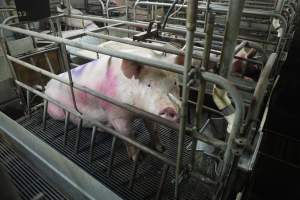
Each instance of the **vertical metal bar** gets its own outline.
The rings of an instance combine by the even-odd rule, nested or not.
[[[221,57],[220,69],[219,74],[224,77],[228,77],[231,71],[231,67],[232,61],[234,55],[234,51],[236,43],[237,38],[239,33],[240,23],[245,0],[241,0],[237,1],[235,0],[231,0],[229,9],[226,20],[226,26],[224,40]]]
[[[163,169],[159,185],[156,195],[155,200],[160,200],[161,195],[165,181],[166,178],[168,173],[169,165],[165,164],[163,167]]]
[[[199,66],[196,71],[197,74],[196,79],[197,77],[196,84],[199,86],[198,91],[196,108],[196,112],[195,129],[196,133],[192,133],[194,134],[198,133],[201,128],[202,113],[205,94],[206,84],[206,82],[201,75],[200,66]],[[209,12],[208,11],[207,17],[206,34],[205,39],[204,58],[202,62],[202,68],[206,69],[207,70],[208,68],[210,55],[211,45],[213,37],[214,24],[215,20],[215,15]],[[195,154],[197,141],[194,136],[192,139],[192,145],[191,150],[192,148],[192,153],[191,158],[192,158],[191,162],[192,166],[193,167],[195,159]]]
[[[205,38],[205,43],[203,56],[202,67],[206,70],[208,70],[208,67],[210,59],[210,53],[213,37],[214,26],[215,20],[215,14],[208,12],[207,17],[206,33]]]
[[[27,106],[27,110],[28,114],[27,112],[29,118],[31,118],[31,110],[30,95],[30,91],[28,90],[26,90],[26,98]]]
[[[90,153],[89,151],[90,155],[89,162],[92,163],[93,159],[93,155],[94,143],[96,130],[96,126],[93,126],[92,131],[91,141],[90,148]]]
[[[111,174],[111,170],[113,163],[114,159],[115,147],[117,139],[115,136],[114,136],[112,140],[112,144],[111,149],[109,162],[108,167],[107,176],[110,176]]]
[[[70,114],[67,110],[65,116],[64,132],[64,141],[63,139],[64,148],[67,144],[68,134],[69,129],[68,128],[69,122]]]
[[[34,37],[32,35],[31,37],[33,44],[34,48],[37,48],[37,45]],[[25,28],[28,30],[30,30],[29,25],[30,24],[25,24]]]
[[[65,44],[60,44],[62,57],[63,59],[63,63],[67,70],[68,78],[69,78],[69,82],[72,98],[73,105],[76,111],[80,113],[77,106],[75,97],[74,92],[72,76],[70,69],[69,63],[68,61],[66,48]],[[59,19],[60,18],[56,18],[57,30],[59,38],[60,37],[62,37],[61,29],[61,25]],[[68,1],[70,0],[66,0]]]
[[[277,0],[276,6],[275,10],[276,8],[276,12],[278,12],[280,14],[282,10],[285,0]]]
[[[81,136],[82,124],[83,120],[80,118],[77,125],[77,132],[76,139],[75,148],[75,152],[77,153],[79,152],[80,142]]]
[[[137,154],[136,159],[133,163],[132,173],[131,174],[129,182],[129,190],[132,190],[134,182],[134,180],[137,170],[139,157],[140,155],[140,150]]]
[[[48,53],[44,53],[44,56],[50,71],[50,72],[55,73],[52,65],[47,54]]]
[[[69,15],[71,15],[71,1],[69,0],[64,0],[66,1],[67,13]]]
[[[196,29],[196,18],[198,1],[196,0],[189,0],[188,2],[187,15],[186,28],[187,26],[186,45],[185,57],[184,64],[183,86],[182,97],[182,102],[180,114],[180,123],[178,140],[177,151],[176,163],[175,178],[175,199],[178,199],[179,195],[179,191],[180,177],[182,166],[182,156],[184,139],[186,122],[187,116],[188,98],[189,94],[189,89],[187,85],[189,81],[188,73],[189,73],[191,66],[191,62],[193,49],[194,33]]]
[[[209,12],[210,14],[210,0],[207,0],[206,5],[205,18],[204,22],[205,20],[204,27],[204,32],[207,32],[208,18]]]
[[[48,106],[48,100],[44,99],[44,107],[43,111],[42,124],[42,129],[45,130],[46,128],[46,121]]]
[[[12,63],[7,57],[8,53],[6,47],[6,43],[4,37],[4,33],[3,28],[0,32],[0,42],[1,48],[3,52],[4,56],[4,58],[9,67],[10,72],[14,80],[19,80],[16,73],[15,69]],[[21,87],[18,85],[16,85],[16,91],[17,95],[20,97],[23,107],[24,105],[24,110],[26,109],[25,104],[26,104],[26,100],[24,96],[24,94]]]

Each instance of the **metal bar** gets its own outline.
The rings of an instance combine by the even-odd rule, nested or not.
[[[182,51],[181,50],[171,49],[167,49],[164,47],[157,47],[156,45],[152,45],[148,43],[142,43],[124,39],[122,38],[100,34],[95,33],[89,34],[91,33],[87,32],[87,35],[89,35],[100,38],[110,40],[116,41],[132,45],[137,46],[153,49],[160,51],[176,54],[178,55],[182,53]],[[108,29],[110,30],[123,32],[135,34],[138,33],[140,33],[140,31],[130,30],[121,28],[109,27]],[[246,60],[252,63],[259,64],[261,64],[261,62],[251,59],[247,59],[235,56],[234,57],[234,58]],[[196,52],[198,53],[193,53],[193,58],[204,59],[204,55],[200,52]],[[219,58],[215,56],[211,55],[213,56],[210,56],[210,61],[218,63],[219,62]],[[221,52],[216,52],[218,51],[211,50],[211,52],[217,55],[221,54]],[[200,49],[198,47],[194,47],[194,51],[196,49]],[[185,41],[183,38],[181,41]],[[197,43],[199,42],[195,41],[193,42]],[[179,40],[179,38],[175,38],[176,39]],[[171,38],[169,39],[175,39],[173,38]],[[79,56],[81,55],[76,54]],[[242,42],[245,43],[245,41]]]
[[[253,123],[255,123],[259,114],[260,114],[262,104],[265,97],[267,88],[269,84],[269,77],[271,73],[274,68],[274,65],[278,54],[274,53],[272,53],[269,58],[266,64],[261,73],[255,89],[247,116],[245,122],[246,125],[244,131],[248,134],[250,133],[252,126],[253,128]],[[249,137],[252,135],[248,135]]]
[[[89,162],[92,163],[93,159],[93,155],[94,143],[96,130],[96,126],[93,126],[92,131],[91,141],[89,155],[90,153]]]
[[[163,190],[163,186],[165,182],[168,172],[169,168],[169,166],[165,164],[163,167],[162,173],[158,189],[156,195],[155,200],[160,200],[162,191]]]
[[[220,70],[220,74],[226,77],[230,74],[230,69],[234,52],[235,45],[238,32],[239,25],[244,2],[243,0],[236,2],[231,0],[230,6],[230,10],[227,18],[227,22],[223,52],[222,57],[222,61]],[[223,165],[220,177],[226,180],[230,171],[231,167],[231,161],[236,159],[236,157],[240,156],[241,152],[238,151],[235,147],[236,138],[240,135],[240,127],[232,127],[237,128],[236,135],[230,133],[227,143],[227,148],[224,154]]]
[[[212,41],[213,37],[214,26],[215,20],[215,15],[209,12],[208,11],[207,20],[206,31],[205,44],[203,56],[203,65],[204,69],[208,70],[209,61]]]
[[[86,32],[87,35],[102,39],[115,41],[131,45],[140,47],[147,48],[163,52],[179,55],[184,55],[184,53],[183,51],[179,49],[175,49],[164,47],[159,46],[148,43],[139,42],[121,38],[118,37],[101,34],[98,33]],[[197,54],[193,54],[193,58],[197,58],[199,59],[203,58],[201,56]]]
[[[27,110],[28,114],[27,112],[29,118],[31,118],[31,108],[30,104],[31,106],[30,100],[31,102],[30,97],[30,91],[26,90],[26,96],[27,106]]]
[[[201,124],[203,108],[204,101],[205,95],[206,83],[201,74],[200,67],[199,65],[196,69],[197,86],[198,85],[199,86],[197,98],[196,109],[196,118],[194,124],[195,122],[195,129],[197,133],[193,133],[192,146],[192,158],[191,162],[192,166],[193,166],[195,159],[195,154],[197,142],[197,139],[194,137],[197,135],[201,135],[203,134],[198,132],[201,128]],[[214,14],[208,12],[207,16],[206,33],[205,45],[204,54],[204,59],[202,62],[202,68],[208,70],[209,59],[210,55],[211,44],[214,27],[215,18]]]
[[[80,118],[77,125],[77,130],[76,139],[75,148],[75,152],[77,153],[79,152],[80,144],[81,135],[82,125],[83,120],[84,119]]]
[[[221,76],[228,77],[231,72],[231,68],[232,60],[234,55],[234,51],[236,44],[237,37],[238,37],[241,18],[245,0],[241,0],[237,1],[231,0],[229,11],[226,20],[226,26],[224,39],[223,48],[221,56],[220,70],[219,73]]]
[[[52,65],[47,54],[45,53],[44,52],[44,56],[50,71],[50,72],[55,73]]]
[[[63,145],[66,146],[68,141],[68,131],[69,131],[68,127],[70,115],[70,112],[66,111],[65,121],[64,126],[64,134]]]
[[[112,167],[114,159],[115,147],[117,139],[118,138],[114,137],[112,139],[112,143],[109,162],[108,166],[107,175],[107,176],[111,176]]]
[[[77,112],[80,112],[77,106],[77,105],[74,93],[73,84],[72,75],[70,69],[69,61],[68,61],[66,48],[65,44],[61,43],[60,46],[61,53],[62,57],[62,59],[64,66],[67,70],[67,71],[69,82],[70,89],[72,98],[72,102],[74,107]],[[59,19],[60,18],[56,18],[57,32],[59,37],[62,37],[61,25]],[[71,12],[70,4],[69,6],[68,4],[68,12]],[[70,0],[66,0],[68,1]],[[70,3],[69,1],[68,3]]]
[[[43,113],[42,122],[42,129],[45,130],[46,128],[46,122],[47,112],[48,106],[48,102],[45,98],[44,101]]]
[[[54,48],[51,48],[47,49],[49,48],[42,50],[44,49],[39,49],[39,50],[33,53],[30,53],[23,56],[19,56],[16,58],[22,59],[29,58],[27,57],[32,57],[32,56],[44,53],[46,53],[57,50],[59,48],[57,47],[52,47]]]
[[[120,51],[107,49],[105,48],[100,48],[94,45],[86,44],[82,44],[79,42],[74,41],[50,35],[39,33],[32,31],[25,30],[20,28],[3,25],[1,23],[0,28],[8,30],[15,32],[22,33],[27,35],[31,35],[37,37],[52,41],[59,43],[61,43],[75,47],[91,51],[97,52],[103,54],[108,55],[119,58],[130,60],[147,65],[158,68],[178,73],[182,72],[182,66],[180,65],[164,62],[155,60],[155,59],[146,58],[141,56],[137,56],[132,54],[126,53]]]
[[[186,46],[184,62],[183,87],[182,92],[182,100],[180,114],[180,123],[178,139],[177,150],[176,162],[175,177],[175,191],[174,195],[175,199],[179,199],[179,193],[180,175],[182,171],[182,156],[185,131],[187,116],[188,101],[189,93],[189,88],[184,86],[188,86],[187,85],[189,81],[189,79],[188,74],[191,68],[192,54],[193,49],[194,33],[196,29],[196,18],[195,18],[197,11],[197,7],[198,1],[196,0],[192,0],[188,1],[187,19],[186,26],[187,30],[186,39]]]
[[[132,190],[133,189],[134,179],[137,171],[139,156],[140,156],[140,152],[138,152],[136,158],[137,159],[133,161],[133,166],[131,174],[129,181],[129,185],[128,186],[129,190]]]
[[[4,56],[4,61],[8,64],[10,73],[11,73],[12,77],[16,80],[18,80],[18,76],[17,75],[14,67],[12,63],[8,60],[7,56]],[[24,109],[25,111],[26,107],[26,99],[22,90],[17,84],[16,86],[16,92],[19,97],[20,97],[22,104],[23,102]],[[6,40],[4,39],[3,30],[1,29],[0,31],[1,35],[0,42],[0,46],[2,50],[4,55],[7,55],[6,43],[5,42]]]

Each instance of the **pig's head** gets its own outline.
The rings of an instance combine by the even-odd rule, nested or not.
[[[179,95],[179,90],[178,77],[176,73],[169,72],[164,70],[160,70],[152,67],[146,66],[127,60],[123,60],[121,68],[123,73],[130,83],[132,104],[144,110],[162,117],[169,120],[174,121],[178,120],[179,107],[178,103]]]

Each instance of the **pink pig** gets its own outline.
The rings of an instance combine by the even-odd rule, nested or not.
[[[135,106],[149,112],[175,122],[178,120],[178,108],[169,97],[169,93],[178,98],[179,96],[179,87],[177,77],[175,73],[165,71],[142,65],[135,62],[121,59],[101,54],[98,60],[93,61],[75,68],[71,70],[73,81],[78,84],[85,86],[100,93],[113,98],[127,104]],[[131,129],[131,123],[137,117],[136,115],[93,96],[81,91],[74,89],[75,97],[79,111],[85,116],[111,126],[121,134],[129,137],[134,138],[133,132]],[[71,94],[69,86],[52,79],[47,83],[45,93],[49,96],[67,106],[73,107]],[[182,64],[182,57],[169,54],[159,54],[151,50],[138,47],[128,46],[128,49],[122,48],[118,50],[146,57],[173,63]],[[151,143],[152,147],[159,151],[163,151],[163,147],[160,143],[155,124],[148,120],[144,120],[145,124],[151,134]],[[51,117],[58,120],[64,120],[65,116],[65,111],[59,107],[49,102],[48,108],[48,112]],[[128,154],[130,159],[136,160],[137,156],[137,151],[132,145],[127,145]],[[79,119],[71,115],[69,120],[76,124]],[[68,80],[67,73],[61,73],[61,77]],[[87,121],[83,121],[83,126],[88,127],[91,126]],[[118,44],[114,42],[110,44],[118,46]]]

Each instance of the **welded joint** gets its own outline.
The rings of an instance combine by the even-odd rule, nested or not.
[[[233,144],[231,149],[233,154],[237,156],[241,156],[243,152],[245,145],[246,147],[247,142],[247,138],[239,137],[241,138],[235,138],[234,140],[234,144]]]

